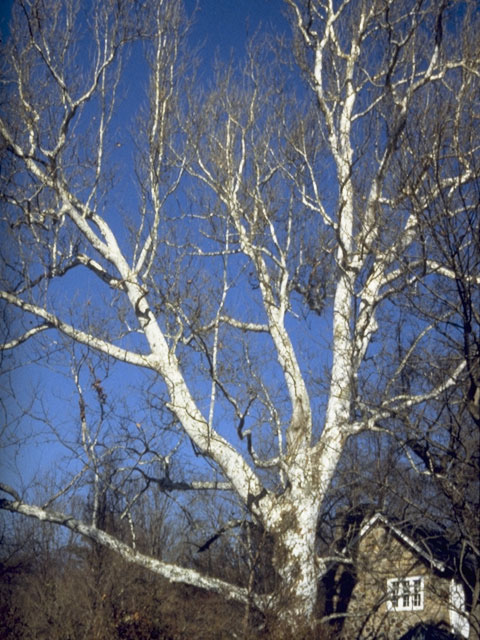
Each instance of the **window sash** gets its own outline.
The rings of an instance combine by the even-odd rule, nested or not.
[[[403,611],[422,610],[424,605],[424,585],[422,576],[414,576],[412,577],[397,579],[391,579],[387,581],[387,593],[388,595],[387,606],[388,610]]]

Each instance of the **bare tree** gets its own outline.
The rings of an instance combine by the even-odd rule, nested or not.
[[[452,223],[478,200],[478,95],[479,55],[474,2],[286,0],[292,23],[295,63],[280,43],[254,44],[243,68],[222,70],[211,92],[194,86],[185,47],[184,24],[178,2],[93,2],[87,17],[80,2],[19,1],[15,3],[13,28],[3,69],[8,105],[3,103],[0,130],[5,160],[2,170],[5,203],[2,299],[9,331],[3,346],[5,353],[36,343],[43,354],[75,343],[78,355],[95,350],[124,371],[143,370],[143,392],[118,421],[110,414],[116,440],[113,472],[108,481],[137,486],[137,493],[123,492],[123,512],[135,532],[134,503],[148,488],[176,493],[202,489],[222,509],[256,521],[272,539],[276,590],[268,595],[140,553],[132,537],[121,539],[80,516],[54,512],[53,498],[47,506],[32,504],[7,485],[0,507],[65,526],[168,578],[216,592],[274,614],[290,630],[314,626],[318,582],[329,560],[316,554],[317,520],[347,440],[363,431],[393,429],[409,411],[428,411],[431,403],[472,375],[473,361],[440,338],[449,310],[439,308],[432,318],[416,313],[415,291],[424,298],[458,276],[422,226],[423,215],[441,200]],[[85,462],[96,483],[101,481],[94,429],[88,425],[82,380],[74,373]],[[134,115],[122,98],[128,75],[140,97]],[[97,376],[89,386],[103,410],[109,392]],[[466,270],[460,281],[478,286],[479,272]],[[131,118],[136,154],[121,128]],[[418,140],[431,140],[431,150],[419,152]],[[132,64],[149,70],[132,79]],[[63,499],[74,489],[75,477],[62,490]],[[189,466],[180,475],[177,457]]]

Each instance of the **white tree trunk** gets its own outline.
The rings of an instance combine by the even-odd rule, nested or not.
[[[315,549],[316,527],[319,504],[313,497],[305,496],[287,501],[273,518],[270,528],[274,538],[274,550],[273,563],[279,581],[274,598],[274,613],[281,625],[293,631],[310,627],[314,619],[314,613],[317,599],[318,573]]]

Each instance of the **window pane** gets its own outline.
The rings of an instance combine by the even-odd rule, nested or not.
[[[412,605],[415,607],[421,607],[422,605],[421,579],[417,579],[413,581],[413,588]]]
[[[399,583],[398,581],[391,581],[390,587],[391,597],[391,602],[392,606],[396,608],[398,605]]]
[[[404,580],[403,582],[402,580],[402,607],[407,609],[410,605],[410,599],[409,595],[410,591],[410,584],[408,580]]]

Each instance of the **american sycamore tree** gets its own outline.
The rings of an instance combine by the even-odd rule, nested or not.
[[[185,14],[178,1],[15,0],[3,53],[0,134],[2,157],[2,302],[4,387],[15,401],[5,405],[7,441],[20,447],[21,426],[41,413],[70,455],[69,468],[57,476],[51,495],[40,503],[25,488],[3,481],[0,508],[63,526],[172,581],[189,584],[274,614],[284,630],[315,626],[318,583],[332,559],[317,552],[317,525],[347,440],[375,430],[389,435],[404,447],[406,459],[433,475],[422,437],[432,434],[435,407],[447,393],[468,394],[468,409],[478,420],[478,263],[480,67],[479,13],[475,2],[434,0],[284,0],[289,36],[254,38],[240,63],[220,66],[214,78],[202,73],[201,52],[193,53]],[[228,499],[233,517],[253,522],[272,539],[273,590],[256,592],[253,583],[239,584],[142,553],[136,539],[135,503],[148,491],[165,493],[174,501],[198,491],[213,508]],[[97,517],[104,487],[116,493],[127,527],[123,536],[110,534]],[[41,384],[28,410],[28,372],[43,365],[46,377],[55,366],[66,374],[63,385]],[[79,509],[76,497],[90,487],[90,512]],[[22,386],[12,372],[28,364]],[[460,291],[471,301],[467,321]],[[34,449],[36,430],[22,444]]]

